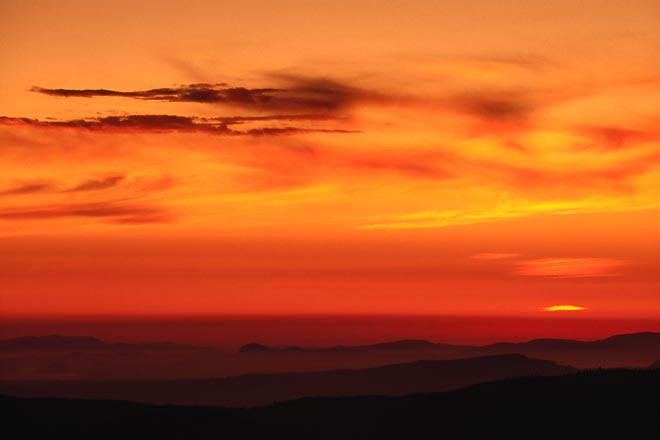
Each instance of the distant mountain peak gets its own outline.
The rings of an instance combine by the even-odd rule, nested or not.
[[[43,350],[49,351],[66,350],[94,350],[117,349],[174,349],[180,347],[178,344],[170,342],[143,343],[121,343],[109,342],[90,336],[74,336],[52,335],[47,335],[43,336],[26,336],[3,340],[0,340],[0,350],[9,351],[20,351]]]
[[[271,347],[262,344],[256,343],[249,343],[239,348],[238,352],[243,354],[258,353],[267,353],[277,351],[277,350]]]
[[[258,343],[253,343],[247,344],[239,348],[238,352],[242,354],[279,353],[334,353],[382,351],[382,352],[445,349],[457,349],[468,348],[464,346],[457,346],[446,344],[438,344],[422,339],[406,339],[387,342],[363,345],[338,345],[330,347],[307,347],[295,346],[273,347]]]
[[[51,342],[66,341],[90,342],[105,343],[97,338],[89,336],[69,336],[65,335],[51,334],[53,335],[35,336],[26,336],[14,338],[4,341],[21,341],[25,342],[36,341],[47,341]]]
[[[435,344],[426,340],[418,339],[411,339],[407,340],[399,340],[390,342],[378,343],[365,346],[374,348],[379,347],[386,348],[384,347],[401,348],[417,348],[428,347],[430,348],[435,346]]]
[[[93,337],[85,336],[72,336],[50,335],[44,336],[27,336],[4,340],[0,340],[0,349],[7,350],[42,350],[65,349],[88,349],[108,346],[108,343]]]

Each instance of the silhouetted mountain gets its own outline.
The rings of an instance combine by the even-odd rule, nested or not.
[[[539,339],[521,343],[499,343],[481,347],[432,343],[424,340],[406,340],[367,345],[312,348],[295,346],[271,347],[254,343],[242,347],[236,355],[216,348],[201,347],[164,343],[131,344],[106,342],[94,338],[57,336],[17,338],[0,342],[0,380],[88,380],[101,381],[112,380],[187,379],[231,376],[245,374],[322,371],[326,370],[366,368],[425,360],[440,360],[470,358],[493,355],[519,353],[532,358],[551,360],[578,368],[619,367],[646,367],[660,357],[660,333],[638,333],[617,336],[595,341],[582,341],[551,339]]]
[[[368,397],[306,398],[254,409],[162,406],[113,401],[0,398],[3,416],[3,431],[20,433],[21,438],[113,439],[120,438],[193,439],[228,438],[256,439],[271,438],[304,439],[371,439],[444,438],[459,439],[500,438],[511,439],[548,438],[557,439],[658,438],[660,431],[657,415],[660,411],[658,393],[660,370],[596,370],[555,377],[530,377],[480,384],[464,389],[443,393],[410,395],[402,397]]]
[[[91,337],[50,335],[48,336],[28,336],[4,340],[0,340],[0,351],[6,352],[15,351],[58,351],[81,350],[101,350],[150,349],[175,349],[184,347],[174,343],[166,342],[139,344],[117,343],[110,343]]]
[[[434,343],[424,340],[399,340],[401,341],[388,342],[369,345],[357,346],[358,349],[377,350],[418,350],[422,349],[445,350],[459,350],[469,347],[462,345],[455,345]]]
[[[125,380],[203,378],[255,373],[298,372],[348,368],[363,368],[416,361],[422,359],[445,359],[467,347],[442,344],[434,344],[427,341],[401,341],[359,346],[339,346],[327,348],[309,348],[293,346],[281,347],[270,347],[259,344],[248,344],[240,349],[238,355],[233,355],[216,348],[191,346],[168,343],[134,344],[124,343],[112,343],[89,337],[44,336],[40,337],[26,337],[0,341],[0,380]]]
[[[229,374],[243,373],[245,369],[240,365],[234,365],[226,360],[235,357],[225,352],[214,348],[183,345],[168,342],[148,343],[121,343],[107,342],[91,337],[54,336],[34,336],[0,340],[0,380],[40,380],[47,379],[76,380],[93,379],[100,380],[208,377]]]
[[[5,340],[0,340],[0,350],[5,351],[56,350],[71,350],[100,349],[107,348],[109,344],[93,337],[81,337],[67,336],[52,335],[48,336],[28,336]]]
[[[472,346],[435,343],[424,340],[399,340],[401,341],[388,342],[368,345],[352,346],[340,346],[317,348],[308,348],[295,346],[279,347],[270,347],[256,343],[247,344],[239,349],[238,354],[331,354],[340,355],[344,354],[353,355],[360,353],[368,353],[373,354],[378,353],[385,354],[390,353],[420,352],[432,354],[445,355],[458,353],[469,348],[477,348]]]
[[[465,354],[478,355],[517,353],[536,358],[549,359],[580,368],[607,367],[645,366],[660,356],[660,333],[644,332],[640,333],[613,336],[605,339],[592,341],[582,341],[555,339],[538,339],[523,343],[497,343],[469,350]]]
[[[502,355],[478,358],[455,360],[424,361],[358,370],[338,370],[319,372],[252,375],[202,380],[107,382],[64,382],[60,381],[0,382],[0,393],[31,397],[40,396],[128,400],[142,402],[199,405],[252,406],[307,396],[400,395],[418,392],[432,392],[449,390],[485,381],[528,375],[557,375],[570,373],[577,370],[553,362],[526,358],[520,355]]]
[[[613,336],[603,340],[585,341],[554,339],[537,339],[521,343],[497,343],[484,346],[467,346],[431,343],[423,340],[394,342],[361,346],[320,348],[279,348],[269,347],[258,344],[250,344],[241,348],[238,353],[264,356],[270,359],[284,355],[291,357],[295,355],[320,356],[325,355],[348,356],[369,355],[373,356],[382,355],[414,356],[420,359],[452,359],[492,355],[517,353],[536,358],[552,360],[580,368],[643,366],[660,357],[660,333],[645,332],[639,333]]]
[[[653,369],[660,369],[660,360],[657,360],[648,367],[648,368]]]
[[[239,353],[243,354],[264,353],[272,353],[278,351],[274,348],[270,347],[260,344],[256,343],[250,343],[252,344],[247,344],[243,346],[239,349]]]

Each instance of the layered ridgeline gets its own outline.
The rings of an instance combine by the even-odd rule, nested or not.
[[[367,356],[410,356],[422,358],[450,359],[507,354],[520,354],[530,357],[551,360],[578,368],[644,367],[660,357],[660,333],[644,332],[635,334],[616,335],[602,340],[586,341],[559,339],[537,339],[521,343],[513,343],[505,342],[479,346],[452,345],[418,340],[401,341],[371,345],[357,346],[342,346],[327,348],[277,347],[269,347],[258,344],[251,344],[241,347],[240,354],[273,359],[278,358],[302,358],[306,357],[317,358],[336,356],[350,357]]]
[[[140,402],[195,405],[254,406],[309,396],[403,395],[412,393],[445,391],[487,381],[523,376],[539,376],[560,375],[576,372],[574,368],[559,365],[551,361],[537,360],[514,354],[455,360],[426,360],[373,368],[316,372],[247,375],[213,379],[197,379],[189,380],[105,382],[73,381],[26,381],[0,382],[0,393],[28,397],[56,397],[125,400]]]
[[[257,373],[296,372],[364,368],[424,360],[446,360],[506,354],[522,354],[529,357],[553,361],[578,368],[645,367],[660,358],[660,333],[637,333],[617,336],[595,341],[583,341],[552,339],[540,339],[522,343],[500,343],[483,346],[452,345],[419,340],[399,341],[370,345],[317,348],[291,346],[287,347],[270,347],[259,344],[248,344],[236,352],[230,352],[216,348],[167,343],[134,344],[105,342],[95,338],[60,336],[29,337],[0,341],[0,380],[132,380],[198,378],[219,377]]]
[[[557,438],[658,438],[660,433],[657,415],[660,411],[658,393],[660,370],[598,370],[553,377],[529,377],[482,384],[465,389],[437,394],[421,394],[402,397],[362,397],[308,398],[251,409],[203,407],[159,406],[114,401],[86,400],[30,399],[0,397],[3,413],[3,427],[8,432],[20,433],[22,438],[112,439],[121,438],[193,439],[222,438],[352,439],[421,438]]]

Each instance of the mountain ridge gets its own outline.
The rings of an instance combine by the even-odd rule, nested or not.
[[[312,372],[297,372],[266,374],[252,374],[219,378],[155,381],[96,382],[90,381],[69,382],[65,381],[12,381],[0,382],[0,392],[13,395],[29,397],[48,396],[75,398],[96,398],[126,400],[150,403],[162,403],[196,405],[253,406],[305,396],[324,395],[361,395],[365,394],[400,395],[418,392],[444,391],[485,381],[528,375],[556,375],[574,373],[576,369],[545,360],[533,359],[517,354],[507,354],[455,360],[426,360],[361,369],[340,369]]]

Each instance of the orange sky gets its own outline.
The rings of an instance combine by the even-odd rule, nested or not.
[[[656,319],[660,314],[660,5],[656,0],[520,1],[229,1],[1,1],[0,12],[0,307],[4,315],[382,313],[536,317],[569,313],[591,318]]]

